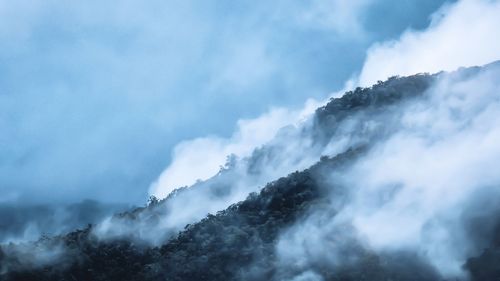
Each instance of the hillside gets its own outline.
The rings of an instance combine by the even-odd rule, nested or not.
[[[163,200],[152,200],[148,206],[116,215],[105,223],[55,237],[44,237],[35,243],[2,245],[0,249],[0,280],[262,280],[443,280],[448,278],[427,260],[410,250],[382,251],[373,249],[357,236],[354,226],[342,220],[344,209],[348,208],[355,190],[344,177],[357,165],[359,159],[377,150],[377,145],[395,134],[406,108],[413,106],[413,102],[429,99],[439,80],[465,80],[499,68],[497,63],[486,66],[462,69],[452,73],[422,74],[406,77],[394,77],[368,88],[357,88],[319,108],[311,119],[302,125],[283,129],[272,142],[255,150],[249,158],[229,158],[226,166],[213,178],[190,187],[180,188]],[[481,244],[483,248],[474,256],[469,256],[463,267],[472,280],[496,280],[500,278],[500,229],[496,213],[480,217],[496,227],[489,228]],[[329,230],[321,241],[311,227],[304,240],[315,240],[310,252],[319,251],[313,247],[336,249],[342,261],[333,261],[322,256],[302,262],[289,262],[280,249],[288,247],[286,237],[295,237],[297,228],[319,218],[333,220],[340,215],[338,224],[324,223]],[[197,206],[207,200],[210,204]]]

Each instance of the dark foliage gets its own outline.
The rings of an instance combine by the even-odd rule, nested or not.
[[[328,104],[316,110],[315,119],[318,129],[314,131],[322,135],[315,138],[317,140],[329,140],[329,137],[335,132],[334,128],[336,128],[340,122],[347,118],[352,117],[361,112],[364,114],[371,114],[388,110],[392,106],[401,106],[400,102],[407,102],[416,97],[421,97],[436,79],[437,75],[418,74],[413,76],[403,78],[393,77],[384,82],[380,81],[376,84],[369,88],[357,88],[344,94],[341,98],[332,99]]]

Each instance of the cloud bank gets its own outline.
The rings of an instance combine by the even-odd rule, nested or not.
[[[487,64],[500,58],[500,38],[495,35],[500,24],[500,2],[485,0],[462,0],[455,4],[445,5],[432,16],[432,21],[429,28],[420,31],[408,30],[398,39],[376,44],[368,50],[367,57],[359,77],[358,85],[366,87],[373,84],[380,80],[384,80],[391,76],[398,75],[402,76],[425,72],[430,73],[453,70],[459,67],[464,67]]]
[[[255,176],[248,175],[248,164],[242,164],[246,168],[241,168],[238,181],[232,181],[233,186],[248,186],[244,189],[236,188],[238,196],[221,198],[212,207],[210,199],[196,205],[206,207],[199,210],[198,215],[187,216],[194,220],[199,219],[203,212],[214,212],[244,198],[244,194],[256,190],[259,185],[295,170],[304,169],[316,161],[322,155],[334,155],[350,145],[367,140],[355,135],[357,130],[373,130],[366,124],[353,118],[342,125],[334,136],[321,147],[312,147],[310,124],[304,123],[296,131],[307,130],[306,134],[281,135],[273,139],[279,128],[302,119],[302,115],[296,110],[277,109],[255,119],[240,121],[236,132],[229,138],[224,138],[213,136],[186,141],[178,145],[174,151],[171,164],[150,188],[150,194],[163,198],[176,188],[192,185],[199,180],[206,180],[217,174],[226,161],[228,156],[234,154],[247,161],[254,161],[250,155],[256,147],[269,144],[263,148],[275,147],[272,157],[261,163],[260,170],[270,170],[275,172],[263,172],[258,179],[246,180]],[[461,65],[479,65],[494,59],[500,42],[493,39],[490,44],[482,44],[496,27],[497,19],[494,15],[499,6],[497,2],[479,1],[480,2],[463,1],[453,4],[445,5],[432,15],[432,21],[429,27],[424,31],[407,30],[398,41],[390,41],[376,44],[368,50],[367,58],[359,78],[346,82],[345,90],[355,85],[361,85],[397,74],[408,74],[453,69]],[[489,11],[485,16],[475,21],[476,28],[480,26],[484,32],[476,33],[477,42],[468,45],[466,37],[460,37],[458,32],[450,32],[461,30],[464,22],[482,11]],[[455,48],[445,56],[441,56],[439,52],[446,50],[449,42],[455,42],[464,48]],[[302,111],[307,112],[323,103],[311,99]],[[181,211],[177,210],[169,214],[171,220]],[[464,56],[464,51],[480,55],[474,56]],[[473,32],[472,28],[464,29],[464,35]],[[433,64],[418,64],[430,60]],[[190,202],[178,199],[184,205]],[[359,2],[360,7],[369,4]],[[201,198],[210,198],[210,196],[201,196]],[[188,219],[181,222],[188,223]],[[193,198],[192,202],[199,201]]]
[[[0,174],[0,190],[5,201],[30,201],[45,202],[54,200],[78,202],[84,198],[108,201],[142,204],[147,195],[149,185],[171,161],[171,150],[179,142],[207,135],[229,140],[236,129],[238,119],[252,119],[273,108],[300,107],[306,98],[324,99],[329,92],[339,89],[347,78],[361,66],[366,48],[374,41],[397,36],[407,25],[422,29],[427,23],[427,15],[444,1],[422,0],[416,7],[394,0],[384,2],[360,0],[354,1],[321,0],[308,2],[272,1],[210,1],[202,3],[195,1],[125,1],[119,7],[112,1],[63,2],[56,0],[34,0],[19,2],[0,0]],[[376,8],[384,10],[383,20],[369,12]],[[371,31],[366,28],[385,21],[381,27]],[[400,11],[405,11],[408,17],[399,17]]]
[[[231,137],[227,139],[215,136],[199,138],[192,140],[182,142],[175,147],[172,158],[172,164],[162,173],[157,181],[153,183],[149,193],[159,198],[164,198],[174,189],[186,186],[190,186],[198,181],[207,180],[216,174],[226,164],[228,156],[235,155],[241,158],[248,157],[257,148],[271,141],[275,136],[278,130],[288,125],[297,125],[311,114],[322,103],[310,98],[302,110],[289,110],[282,108],[273,109],[269,112],[255,119],[243,120],[239,120],[237,130]]]
[[[313,163],[323,154],[334,155],[359,142],[370,140],[359,133],[375,134],[380,127],[395,124],[388,137],[377,142],[369,155],[358,162],[344,175],[332,175],[332,181],[338,181],[352,187],[351,199],[333,221],[329,213],[313,213],[310,218],[296,225],[283,235],[277,249],[283,267],[292,266],[302,271],[299,275],[290,277],[296,280],[322,280],[312,265],[319,261],[337,265],[343,262],[339,257],[345,245],[357,243],[379,253],[389,253],[408,250],[414,252],[444,276],[461,277],[463,273],[461,267],[466,257],[477,252],[481,247],[467,225],[474,216],[487,217],[498,212],[496,201],[487,199],[498,197],[500,178],[490,169],[499,157],[498,143],[500,134],[499,123],[498,85],[499,66],[491,66],[488,71],[480,73],[465,73],[455,76],[446,76],[422,99],[399,109],[389,122],[385,114],[380,114],[370,122],[365,122],[369,116],[351,116],[342,122],[331,139],[317,146],[311,141],[313,132],[309,123],[275,132],[285,124],[297,121],[297,112],[277,109],[259,118],[240,122],[237,131],[227,138],[219,137],[201,138],[179,144],[173,154],[173,162],[151,188],[151,193],[163,197],[176,187],[193,184],[197,179],[211,178],[173,195],[166,204],[151,213],[143,213],[135,220],[109,218],[98,226],[96,235],[106,238],[133,235],[157,245],[183,227],[244,198],[249,192],[257,190],[263,183],[297,169],[302,169]],[[484,11],[485,15],[474,22],[475,26],[491,32],[498,22],[487,13],[488,8],[498,13],[498,2],[463,1],[443,8],[437,13],[429,29],[419,32],[409,31],[397,42],[383,43],[372,48],[359,79],[360,85],[392,75],[452,68],[454,60],[468,64],[480,64],[485,60],[494,57],[492,50],[497,50],[498,42],[494,39],[485,43],[468,45],[466,50],[484,54],[463,59],[464,52],[450,51],[442,61],[434,58],[432,51],[420,53],[424,45],[437,52],[449,48],[446,41],[433,34],[449,35],[471,16]],[[315,244],[329,239],[341,226],[353,233],[352,237],[339,236],[329,244]],[[244,156],[230,169],[219,169],[229,154]],[[417,60],[434,62],[423,67],[410,63]],[[246,82],[233,79],[228,71],[226,78],[237,84]],[[256,46],[257,58],[262,49]],[[384,71],[375,73],[375,66]],[[314,239],[308,234],[314,229]],[[267,144],[259,149],[252,149],[263,144]],[[422,48],[409,48],[414,45]]]
[[[270,140],[280,128],[297,121],[297,110],[278,109],[272,110],[252,120],[239,120],[236,131],[228,138],[213,136],[203,137],[181,142],[174,148],[170,164],[161,175],[157,181],[152,184],[148,193],[163,198],[172,190],[179,187],[192,185],[198,180],[205,180],[216,174],[225,161],[226,157],[233,154],[246,158],[253,149],[262,145]],[[342,37],[355,38],[363,41],[368,35],[368,31],[364,29],[367,22],[367,10],[376,6],[371,0],[349,1],[314,1],[304,6],[300,13],[294,12],[293,17],[294,21],[301,26],[318,28],[327,30]],[[380,71],[370,70],[371,61],[379,58],[374,58],[372,53],[383,48],[376,45],[368,50],[368,57],[359,80],[364,84],[366,79],[367,73],[373,71],[379,75]],[[439,23],[438,15],[443,13],[449,7],[445,6],[435,13],[429,29],[434,29]],[[342,91],[329,95],[336,96],[358,84],[358,79],[353,79],[345,83]],[[304,107],[312,110],[325,102],[309,99]],[[238,83],[237,77],[223,75],[221,79],[227,78],[225,83]],[[247,57],[254,62],[260,62],[259,58],[252,58],[253,52],[248,52]],[[253,67],[267,69],[266,64],[260,64]],[[402,36],[406,37],[416,31],[408,31]],[[379,69],[380,65],[375,64],[374,69]],[[413,74],[412,70],[408,70],[406,74]],[[277,18],[285,15],[278,13]],[[259,137],[252,136],[255,132]],[[253,128],[244,128],[249,125]],[[422,6],[427,5],[423,1]],[[389,44],[384,42],[383,46]],[[481,64],[480,60],[475,62]],[[244,131],[255,131],[252,133]],[[232,71],[228,73],[236,73]]]
[[[120,212],[131,207],[126,205],[110,204],[105,204],[95,201],[89,200],[85,200],[81,202],[68,204],[37,204],[3,203],[0,204],[0,244],[33,241],[38,240],[41,235],[52,236],[66,233],[79,228],[83,228],[90,224],[98,223],[107,217],[117,212]]]
[[[277,135],[276,131],[287,124],[294,123],[303,118],[305,112],[310,112],[322,102],[310,100],[300,115],[298,110],[275,109],[257,119],[240,121],[236,132],[229,138],[213,136],[186,141],[178,145],[174,151],[171,164],[150,188],[150,194],[163,198],[176,188],[187,186],[200,182],[183,195],[179,194],[169,199],[167,210],[159,212],[164,216],[159,226],[160,229],[181,229],[184,225],[198,220],[208,213],[213,213],[245,198],[246,194],[256,190],[265,183],[294,171],[304,169],[318,160],[321,155],[334,155],[355,144],[371,139],[370,135],[379,128],[374,123],[383,123],[385,116],[381,115],[368,123],[355,116],[340,124],[333,136],[319,145],[313,136],[315,132],[310,119],[291,130],[284,129]],[[373,63],[383,70],[386,65],[384,57],[374,56],[375,50],[385,50],[385,52],[400,52],[399,45],[406,45],[409,37],[417,38],[410,42],[416,46],[414,50],[419,51],[427,43],[429,34],[444,33],[461,27],[462,23],[470,17],[470,12],[478,11],[489,8],[496,9],[498,5],[494,2],[479,2],[475,4],[468,1],[444,6],[433,15],[433,21],[427,30],[418,32],[410,30],[405,33],[398,42],[377,44],[368,51],[368,57],[360,77],[357,81],[365,81]],[[236,155],[239,159],[230,173],[221,177],[217,174],[225,164],[229,155]],[[497,22],[490,15],[475,23],[486,26],[486,30],[492,30]],[[445,64],[448,60],[462,62],[462,53],[454,52],[455,56],[435,67],[446,69],[452,67]],[[401,73],[413,73],[414,69],[412,64],[408,64],[401,58],[401,64],[408,68]],[[213,196],[214,188],[217,184],[225,190],[221,195]],[[489,50],[497,48],[494,41],[492,45],[477,44],[473,45]],[[118,235],[134,232],[135,227],[125,227]],[[478,57],[468,62],[474,64],[482,64],[484,58]],[[436,47],[430,43],[429,48],[441,49],[447,46]],[[190,211],[183,208],[187,205],[195,206]],[[111,227],[105,227],[102,233],[106,234]],[[407,53],[404,57],[412,58],[413,53]],[[443,44],[448,41],[438,41],[433,44]],[[367,135],[361,136],[357,131],[363,131]],[[479,48],[474,52],[483,53]],[[347,83],[346,88],[354,85]],[[430,51],[424,54],[434,54]],[[393,113],[399,116],[403,113]]]
[[[387,137],[373,143],[374,147],[369,154],[351,167],[347,173],[331,175],[333,186],[343,185],[349,191],[346,205],[337,205],[315,212],[283,234],[276,250],[282,264],[284,277],[291,272],[286,269],[293,268],[301,273],[294,277],[311,276],[311,280],[323,280],[317,271],[318,265],[325,264],[339,268],[361,258],[352,250],[361,247],[386,257],[410,252],[432,267],[444,278],[466,278],[463,267],[468,257],[477,255],[491,240],[499,218],[498,199],[500,195],[500,178],[493,169],[500,158],[500,123],[499,84],[500,66],[497,62],[482,73],[473,71],[443,76],[423,98],[401,107],[399,114],[387,115],[380,125],[389,124],[394,131]],[[406,31],[399,40],[376,44],[369,49],[366,61],[357,81],[357,85],[366,86],[391,76],[456,69],[461,66],[481,65],[499,59],[500,42],[495,34],[499,25],[500,1],[469,1],[465,0],[444,7],[434,14],[431,26],[423,31]],[[339,202],[339,198],[331,197],[332,202]],[[353,254],[352,259],[346,257],[346,252]]]
[[[493,168],[500,157],[500,80],[500,62],[482,71],[459,72],[452,75],[443,74],[432,88],[421,98],[398,107],[399,113],[387,115],[378,120],[380,127],[391,126],[390,133],[374,142],[369,153],[341,172],[331,171],[332,196],[328,207],[313,209],[306,219],[297,224],[284,233],[276,249],[285,272],[290,267],[307,272],[326,264],[339,269],[362,259],[365,251],[355,251],[359,247],[378,253],[382,258],[403,253],[412,253],[434,268],[444,278],[465,278],[463,267],[468,257],[477,255],[491,242],[500,217],[498,203],[500,196],[500,177]],[[339,192],[339,185],[345,191]]]

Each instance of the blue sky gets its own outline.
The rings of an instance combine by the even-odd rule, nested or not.
[[[407,29],[426,29],[430,22],[430,16],[445,2],[438,0],[376,0],[259,1],[123,1],[86,1],[74,2],[50,0],[11,1],[0,0],[0,190],[3,201],[27,200],[40,202],[77,201],[88,198],[111,202],[141,203],[146,200],[149,186],[170,163],[172,150],[179,141],[209,135],[230,136],[240,118],[253,118],[274,107],[299,108],[307,98],[323,99],[343,87],[346,81],[361,71],[369,47],[375,43],[397,38]]]

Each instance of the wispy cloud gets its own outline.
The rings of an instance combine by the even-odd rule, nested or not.
[[[482,65],[500,58],[500,38],[494,35],[500,23],[500,2],[483,0],[463,0],[455,4],[445,5],[433,15],[430,27],[422,31],[408,30],[398,39],[376,44],[368,50],[367,58],[359,77],[359,85],[368,86],[394,75],[408,75],[425,72],[436,72],[444,70],[453,70],[459,67]]]
[[[175,147],[171,163],[155,183],[151,186],[150,193],[158,197],[163,198],[176,188],[193,185],[197,180],[207,180],[216,174],[226,162],[228,156],[235,155],[241,158],[249,157],[254,150],[272,140],[278,130],[286,126],[296,124],[308,117],[320,103],[314,100],[309,100],[304,109],[294,110],[288,110],[281,108],[274,109],[267,113],[255,119],[243,120],[238,120],[238,127],[235,133],[229,138],[223,138],[215,136],[211,137],[204,137],[182,142]]]
[[[0,163],[1,192],[12,200],[47,200],[44,190],[50,189],[57,199],[78,201],[84,196],[102,200],[142,202],[146,196],[148,186],[170,161],[170,150],[181,141],[207,135],[217,135],[224,139],[230,138],[238,120],[255,118],[272,107],[298,107],[308,98],[322,99],[342,86],[343,82],[362,64],[365,47],[378,38],[388,36],[387,29],[366,31],[369,10],[379,5],[377,1],[347,1],[325,0],[308,2],[272,1],[213,2],[176,1],[126,1],[118,5],[112,1],[91,1],[68,3],[55,0],[14,2],[3,0],[0,4]],[[412,19],[399,19],[394,12],[386,15],[392,26],[404,27],[415,22],[424,23],[431,8],[423,6],[411,11]],[[400,1],[390,1],[399,8]],[[400,31],[390,31],[392,37]]]
[[[363,247],[383,256],[398,253],[411,252],[433,267],[444,277],[464,278],[463,265],[468,257],[479,253],[494,228],[499,215],[498,202],[500,179],[491,168],[499,158],[500,108],[498,102],[500,65],[496,63],[481,73],[473,70],[452,75],[443,74],[433,88],[422,98],[400,107],[378,121],[382,127],[391,125],[390,136],[371,143],[375,148],[345,173],[331,175],[333,185],[346,187],[349,194],[347,204],[320,209],[284,233],[276,249],[285,270],[291,267],[310,276],[318,264],[341,266],[349,262],[345,255],[346,248],[357,259],[354,248]],[[357,84],[365,86],[393,75],[403,75],[444,70],[453,70],[461,66],[481,65],[500,58],[500,42],[495,34],[499,23],[500,6],[498,1],[463,1],[444,7],[435,14],[431,26],[423,31],[406,31],[399,40],[380,43],[371,47]],[[335,193],[331,201],[340,200]],[[482,220],[481,226],[477,226],[476,220]]]

